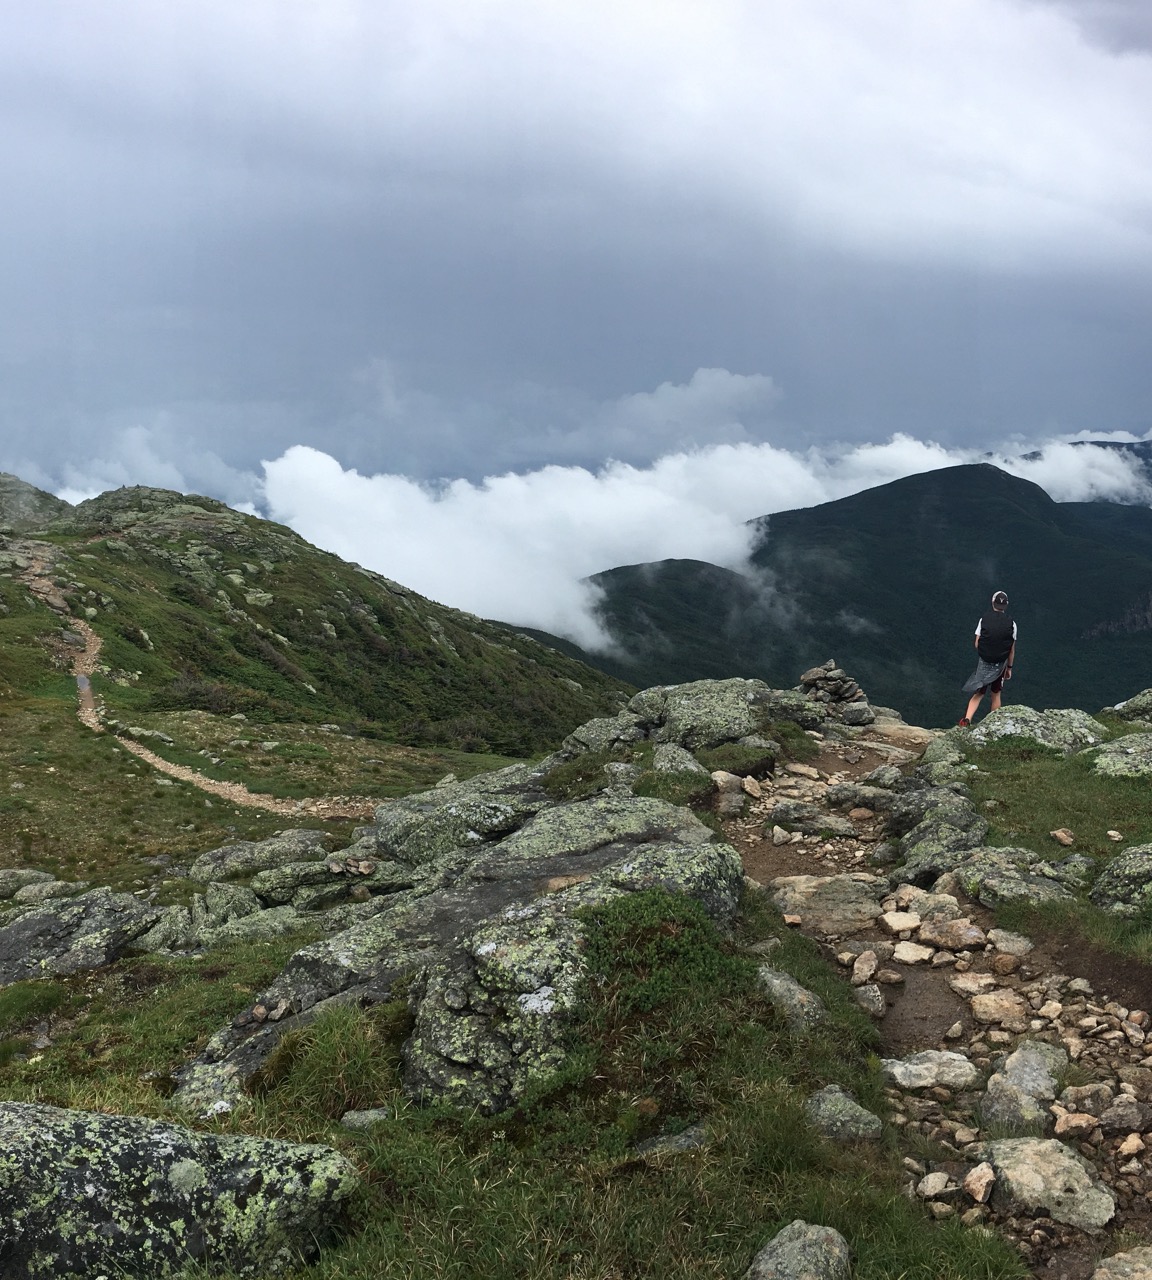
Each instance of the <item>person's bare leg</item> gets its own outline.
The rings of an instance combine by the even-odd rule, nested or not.
[[[972,695],[965,713],[965,718],[971,721],[975,714],[979,706],[983,696],[983,692],[977,692]]]
[[[1001,706],[1001,693],[997,691],[994,691],[991,696],[990,711],[997,711]]]

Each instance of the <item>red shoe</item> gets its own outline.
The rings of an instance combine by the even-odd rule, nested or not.
[[[968,717],[961,717],[958,722],[958,727],[969,727],[971,723]]]

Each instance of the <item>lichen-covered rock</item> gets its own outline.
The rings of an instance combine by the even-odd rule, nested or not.
[[[1068,1055],[1064,1047],[1037,1040],[1023,1040],[1018,1043],[1016,1049],[1006,1058],[1002,1070],[1003,1075],[1024,1092],[1037,1099],[1050,1101],[1057,1096],[1057,1082],[1069,1065]]]
[[[767,828],[778,825],[786,830],[797,831],[805,834],[850,837],[856,836],[855,826],[848,820],[829,813],[823,808],[800,801],[783,800],[776,803],[769,814]]]
[[[201,881],[215,881],[245,877],[286,863],[310,861],[323,857],[329,841],[328,833],[319,830],[291,829],[276,833],[265,839],[253,842],[241,841],[200,854],[192,864],[189,872],[190,878]]]
[[[951,868],[958,877],[967,894],[989,908],[1011,901],[1034,903],[1069,899],[1072,895],[1053,871],[1053,867],[1032,850],[1013,847],[980,847],[967,851]]]
[[[27,886],[53,882],[55,877],[45,872],[30,869],[4,868],[0,870],[0,901],[8,900],[14,898],[18,891]]]
[[[1095,755],[1093,770],[1098,776],[1109,777],[1142,778],[1152,776],[1152,733],[1138,733],[1127,735],[1112,741],[1099,748]]]
[[[878,812],[888,811],[892,806],[895,798],[892,789],[886,786],[849,783],[835,783],[827,788],[824,799],[827,805],[837,808],[866,807]],[[892,771],[900,776],[897,770]]]
[[[596,718],[581,725],[566,738],[560,748],[560,755],[573,756],[589,751],[597,751],[630,744],[641,740],[645,737],[640,718],[627,710],[613,717]]]
[[[770,722],[792,722],[804,729],[822,730],[826,727],[827,712],[823,703],[813,701],[797,690],[778,690],[770,689],[760,695],[761,717]]]
[[[1123,702],[1104,710],[1114,712],[1124,719],[1129,720],[1152,720],[1152,688],[1144,690]]]
[[[827,1018],[827,1010],[819,996],[804,987],[791,975],[765,965],[759,968],[757,974],[758,980],[769,1001],[794,1031],[802,1033],[813,1030]]]
[[[418,1100],[439,1099],[490,1113],[509,1107],[530,1084],[560,1067],[566,1052],[565,1040],[585,973],[583,954],[584,925],[573,912],[630,892],[657,887],[694,898],[719,924],[728,925],[734,916],[743,876],[739,856],[728,845],[648,845],[580,883],[527,904],[510,906],[449,951],[414,983],[410,999],[416,1011],[414,1031],[403,1050],[405,1091]]]
[[[998,1189],[1029,1211],[1046,1211],[1054,1220],[1090,1232],[1100,1230],[1115,1215],[1115,1203],[1112,1193],[1094,1177],[1089,1163],[1057,1139],[1015,1138],[986,1143],[979,1151],[981,1157],[991,1163],[997,1175]]]
[[[658,799],[625,795],[603,795],[542,810],[517,831],[502,841],[498,847],[501,861],[541,859],[559,850],[577,856],[613,843],[636,844],[669,840],[687,844],[702,844],[712,840],[712,832],[688,810]]]
[[[462,782],[439,787],[378,806],[375,814],[379,853],[385,856],[414,866],[429,863],[501,838],[513,832],[538,811],[553,802],[538,784],[549,766],[548,760],[535,765],[516,765]]]
[[[75,898],[51,901],[24,912],[17,920],[0,929],[0,986],[26,979],[66,975],[108,964],[119,958],[134,940],[148,931],[159,920],[160,912],[128,894],[118,894],[101,887]]]
[[[823,877],[805,875],[775,878],[771,885],[773,902],[782,913],[799,916],[806,927],[827,935],[836,935],[852,933],[868,927],[882,914],[881,899],[887,893],[887,880],[862,872]]]
[[[342,1230],[344,1215],[360,1181],[354,1167],[334,1150],[245,1137],[199,1134],[154,1120],[65,1110],[7,1101],[0,1104],[0,1269],[6,1280],[90,1280],[102,1274],[152,1280],[182,1274],[190,1262],[230,1269],[240,1276],[275,1275],[316,1258],[320,1247]]]
[[[28,884],[17,890],[12,899],[14,904],[23,905],[34,905],[60,898],[76,896],[90,887],[89,882],[48,881],[39,883]]]
[[[195,895],[203,905],[204,919],[198,921],[193,911],[194,924],[212,927],[261,911],[263,905],[253,889],[233,884],[213,882],[207,885],[203,895]]]
[[[878,1138],[883,1128],[881,1118],[864,1108],[840,1087],[834,1084],[827,1086],[806,1100],[805,1111],[814,1128],[823,1135],[836,1140],[858,1141]]]
[[[663,743],[657,745],[654,752],[652,767],[655,772],[682,772],[707,773],[707,771],[690,751],[673,743]]]
[[[265,904],[284,905],[290,902],[297,891],[304,887],[330,884],[334,881],[344,882],[343,867],[333,861],[336,871],[331,870],[327,860],[298,863],[288,863],[259,873],[251,880],[251,889]]]
[[[968,740],[967,730],[961,733],[951,730],[927,743],[920,759],[921,764],[928,765],[942,764],[947,765],[958,765],[964,761],[964,746]]]
[[[636,1144],[632,1149],[632,1155],[641,1159],[650,1160],[666,1156],[682,1154],[707,1148],[713,1141],[713,1131],[705,1122],[696,1122],[676,1134],[658,1135]]]
[[[475,930],[508,908],[527,909],[539,898],[543,909],[563,914],[598,895],[655,887],[692,895],[719,921],[731,920],[744,879],[739,858],[728,846],[706,843],[712,834],[685,811],[658,801],[639,802],[630,797],[600,811],[618,819],[631,808],[632,818],[614,827],[615,840],[589,839],[589,825],[564,819],[509,849],[507,841],[487,846],[482,856],[465,855],[443,864],[437,876],[423,878],[417,889],[370,904],[377,913],[333,936],[300,949],[256,1002],[265,1008],[284,1008],[283,1028],[329,999],[343,994],[384,1000],[398,977],[437,971]],[[177,1097],[181,1104],[202,1112],[213,1105],[212,1091],[227,1103],[259,1067],[274,1041],[252,1024],[235,1023],[214,1035],[198,1060],[183,1071]],[[652,843],[630,838],[640,832],[676,831],[684,838],[678,843]],[[433,1069],[437,1036],[430,1034],[426,1085],[430,1097],[441,1077]],[[476,1075],[474,1087],[478,1094],[488,1086]],[[498,1080],[490,1092],[494,1099],[505,1086]],[[637,814],[647,814],[646,829],[636,822]],[[510,1070],[507,1080],[521,1079]]]
[[[843,1236],[833,1228],[796,1220],[780,1232],[757,1253],[742,1280],[849,1280],[851,1273],[851,1250]]]
[[[996,1073],[990,1078],[980,1106],[981,1123],[987,1128],[995,1128],[1002,1132],[1046,1132],[1052,1129],[1052,1117],[1047,1108],[1039,1100],[1001,1073]]]
[[[990,713],[976,726],[969,730],[972,740],[981,746],[1004,737],[1024,737],[1067,754],[1100,744],[1108,737],[1106,727],[1084,712],[1076,709],[1059,709],[1040,711],[1022,705],[1003,707]]]
[[[639,692],[628,702],[626,710],[636,716],[638,723],[649,729],[661,722],[664,716],[668,691],[671,686],[654,686]]]
[[[1093,903],[1118,916],[1133,917],[1140,914],[1152,904],[1152,843],[1132,847],[1112,858],[1100,875],[1089,894]]]
[[[663,705],[660,712],[661,724],[653,736],[657,742],[673,743],[691,750],[713,746],[755,733],[763,727],[764,719],[759,707],[771,690],[760,681],[733,678],[725,680],[703,680],[662,689]]]

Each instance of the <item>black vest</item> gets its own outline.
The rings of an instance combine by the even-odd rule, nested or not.
[[[1013,621],[1007,613],[993,610],[985,614],[981,620],[977,651],[980,658],[989,663],[1001,663],[1007,659],[1011,651],[1013,643]]]

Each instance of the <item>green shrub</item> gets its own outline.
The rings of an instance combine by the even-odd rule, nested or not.
[[[585,752],[574,759],[557,765],[544,776],[541,785],[553,799],[561,802],[581,800],[598,793],[609,783],[605,769],[609,763],[631,761],[631,753],[626,747]]]
[[[281,1040],[252,1084],[252,1092],[262,1096],[275,1088],[278,1106],[336,1120],[347,1110],[370,1109],[395,1092],[398,1084],[399,1045],[412,1028],[406,1001],[397,1000],[368,1011],[352,1006],[338,1006],[324,1013],[308,1026],[290,1033]]]
[[[0,991],[0,1035],[7,1035],[45,1017],[61,1007],[67,999],[67,992],[64,987],[52,981],[42,980],[30,980],[15,983]]]
[[[589,927],[585,958],[591,980],[597,985],[610,984],[620,1014],[645,1013],[687,992],[706,999],[717,989],[726,993],[750,988],[756,967],[750,962],[727,954],[717,929],[698,902],[663,890],[654,889],[623,896],[579,913]]]
[[[786,759],[801,762],[814,758],[819,752],[819,746],[816,740],[810,737],[806,731],[792,721],[768,722],[763,729],[764,735],[780,744]]]
[[[710,805],[714,790],[714,785],[709,775],[691,771],[649,771],[641,774],[632,785],[634,795],[661,799],[676,805],[704,809]]]
[[[742,746],[736,743],[728,743],[714,748],[700,750],[695,753],[697,759],[704,768],[711,772],[721,770],[740,776],[765,777],[775,769],[777,752],[771,749]]]

